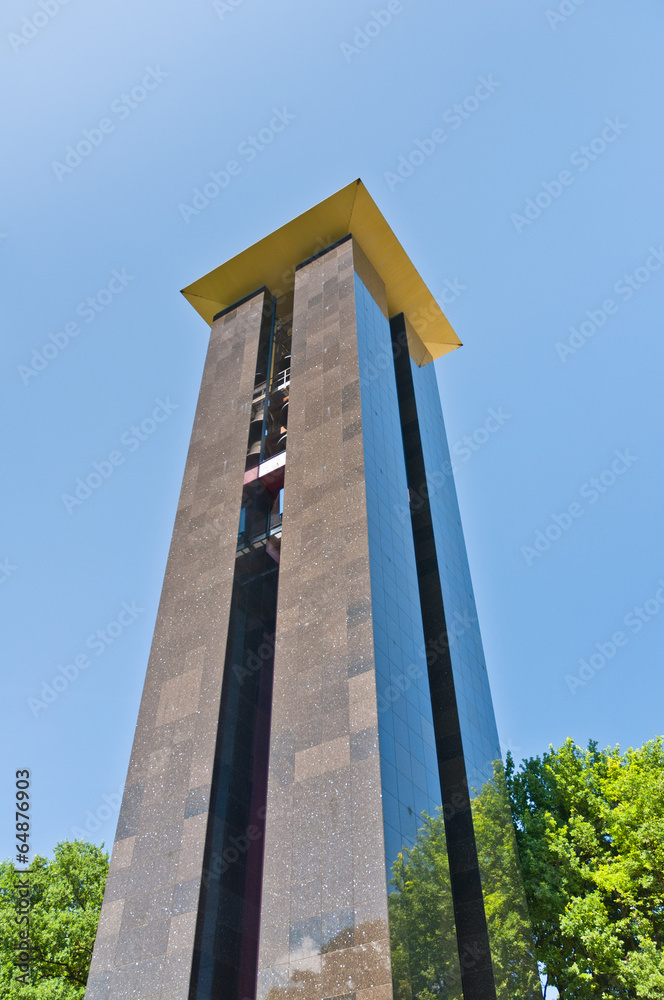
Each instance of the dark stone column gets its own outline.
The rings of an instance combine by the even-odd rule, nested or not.
[[[401,314],[391,321],[408,482],[412,497],[418,498],[418,504],[411,504],[411,512],[424,631],[428,652],[429,674],[449,863],[452,895],[454,907],[464,1000],[497,1000],[478,856],[454,679],[448,641],[442,591],[417,411],[412,379],[410,357],[406,348],[407,334],[404,318]]]
[[[390,1000],[392,995],[379,757],[375,732],[377,714],[354,272],[366,262],[350,237],[298,268],[295,285],[289,425],[279,588],[258,985],[258,1000],[282,1000],[298,985],[304,998],[351,997],[358,1000]]]
[[[187,1000],[189,991],[219,713],[248,432],[260,330],[266,308],[271,313],[271,296],[263,289],[219,317],[213,324],[165,577],[87,991],[85,1000],[118,1000],[131,997],[144,1000]]]

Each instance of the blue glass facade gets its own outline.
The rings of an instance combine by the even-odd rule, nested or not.
[[[501,755],[465,547],[434,365],[418,368],[411,360],[410,365],[419,424],[427,484],[427,498],[429,503],[444,602],[447,630],[469,787],[477,793],[492,776],[494,763]]]
[[[356,274],[357,322],[372,593],[373,623],[377,683],[379,730],[387,858],[388,868],[405,845],[413,845],[423,811],[432,814],[440,804],[440,789],[412,531],[407,513],[407,481],[400,426],[395,374],[391,360],[390,323]],[[383,368],[376,366],[376,359],[388,358],[391,364]]]
[[[354,275],[369,544],[386,868],[389,889],[393,988],[395,1000],[435,995],[444,1000],[523,1000],[537,996],[537,976],[503,776],[499,744],[434,367],[418,368],[395,338],[400,319],[389,321],[359,275]]]
[[[386,858],[386,877],[393,893],[394,864],[405,849],[412,848],[424,824],[423,813],[433,817],[440,814],[441,794],[413,536],[408,499],[408,488],[389,321],[356,273],[355,287],[371,581],[379,737]],[[438,940],[439,963],[443,970],[441,1000],[457,998],[460,978],[456,942],[442,937]],[[415,996],[416,969],[408,968],[404,981],[397,981],[395,953],[400,943],[392,934],[394,997]],[[448,924],[453,927],[453,910],[448,871],[444,872],[443,905]],[[416,926],[405,927],[404,937],[419,933]]]
[[[425,633],[431,641],[431,623],[444,623],[445,640],[432,666],[432,687],[434,694],[434,725],[438,728],[439,759],[457,932],[464,977],[464,996],[517,1000],[540,996],[531,930],[522,883],[496,727],[437,386],[433,365],[419,368],[403,356],[397,362],[409,480]],[[393,333],[406,334],[404,318],[393,320]]]

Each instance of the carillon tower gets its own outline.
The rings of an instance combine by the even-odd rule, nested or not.
[[[186,297],[212,328],[88,987],[85,1000],[408,1000],[427,995],[446,1000],[519,1000],[540,995],[501,765],[499,748],[433,362],[461,343],[361,182],[356,181],[183,290]]]

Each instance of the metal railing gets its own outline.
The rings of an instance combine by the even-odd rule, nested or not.
[[[280,372],[272,379],[271,392],[279,391],[288,387],[290,383],[290,376],[291,370],[290,367]]]

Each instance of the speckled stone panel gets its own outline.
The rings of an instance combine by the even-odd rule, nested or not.
[[[350,997],[365,1000],[391,1000],[392,995],[373,640],[370,575],[354,278],[356,269],[370,266],[351,238],[298,269],[295,282],[289,424],[279,591],[257,1000],[324,1000]]]
[[[189,989],[208,814],[209,792],[214,758],[246,450],[260,328],[269,295],[264,289],[213,323],[139,715],[85,1000],[187,1000]]]

